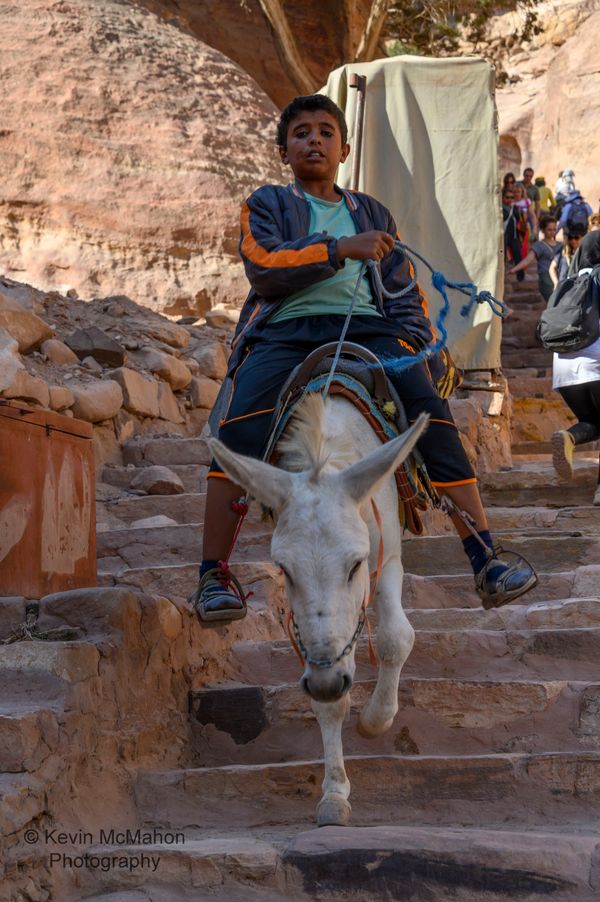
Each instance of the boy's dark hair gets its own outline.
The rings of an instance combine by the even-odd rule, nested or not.
[[[543,214],[540,216],[539,225],[541,230],[544,230],[548,224],[557,223],[556,219],[553,215],[549,214]]]
[[[287,148],[287,133],[290,122],[302,111],[312,111],[322,110],[331,114],[336,120],[340,128],[343,144],[347,143],[348,132],[346,120],[343,112],[327,95],[317,94],[299,96],[289,103],[282,112],[277,127],[276,140],[277,146]]]

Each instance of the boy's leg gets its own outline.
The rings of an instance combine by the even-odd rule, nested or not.
[[[485,606],[498,606],[514,599],[534,586],[538,581],[531,567],[525,564],[509,566],[490,557],[493,545],[475,476],[463,448],[447,402],[438,395],[423,364],[417,364],[409,368],[394,368],[394,362],[407,357],[410,353],[393,338],[384,336],[363,342],[380,357],[389,376],[405,406],[407,417],[412,423],[423,410],[430,414],[430,424],[418,444],[432,482],[441,494],[447,495],[457,506],[471,517],[479,537],[475,537],[457,515],[451,516],[474,572],[477,591]]]
[[[230,404],[219,431],[219,439],[232,450],[254,457],[262,457],[276,401],[282,385],[294,366],[304,358],[306,352],[288,345],[259,342],[251,348],[236,371]],[[223,567],[220,562],[226,562],[241,515],[231,507],[243,494],[243,490],[233,484],[225,477],[217,463],[213,460],[209,473],[203,535],[203,553],[198,587],[191,599],[201,620],[206,622],[240,619],[246,612],[243,590],[227,566]]]

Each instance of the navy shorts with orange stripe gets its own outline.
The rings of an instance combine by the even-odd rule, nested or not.
[[[274,409],[280,391],[291,371],[315,348],[339,338],[344,320],[342,315],[302,317],[266,325],[255,341],[251,343],[235,374],[229,406],[220,426],[219,437],[229,449],[260,459],[264,453]],[[412,355],[410,338],[395,322],[374,316],[353,317],[346,340],[362,344],[379,358],[404,404],[409,421],[414,421],[422,411],[429,412],[431,420],[428,428],[418,443],[432,481],[440,487],[473,483],[476,479],[462,445],[447,402],[440,397],[432,383],[425,365],[420,363],[399,372],[394,370],[394,361]],[[222,475],[220,467],[213,461],[208,475]]]

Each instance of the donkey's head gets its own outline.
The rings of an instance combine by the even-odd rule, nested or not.
[[[273,560],[283,571],[297,639],[305,664],[301,685],[316,701],[333,701],[342,697],[351,686],[355,668],[354,658],[355,638],[363,604],[368,597],[370,540],[368,522],[371,512],[370,499],[379,484],[395,470],[408,455],[426,426],[428,417],[423,414],[411,429],[389,442],[378,447],[361,460],[342,470],[315,467],[299,472],[290,472],[233,452],[216,440],[211,441],[211,450],[227,475],[249,495],[273,511],[275,523],[271,551]]]

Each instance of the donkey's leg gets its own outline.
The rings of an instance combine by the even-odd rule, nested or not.
[[[347,825],[351,816],[351,807],[348,799],[350,792],[350,783],[345,773],[342,743],[342,725],[350,707],[350,697],[347,693],[343,698],[331,703],[323,703],[312,700],[311,704],[321,730],[324,750],[324,777],[322,785],[323,795],[317,807],[317,826],[338,825]]]
[[[365,737],[374,737],[380,735],[389,729],[398,710],[398,686],[401,670],[413,647],[415,633],[402,608],[401,596],[403,568],[399,557],[388,560],[381,576],[375,601],[378,619],[377,642],[377,651],[379,659],[379,672],[376,687],[371,698],[361,713],[358,724],[358,732]]]

